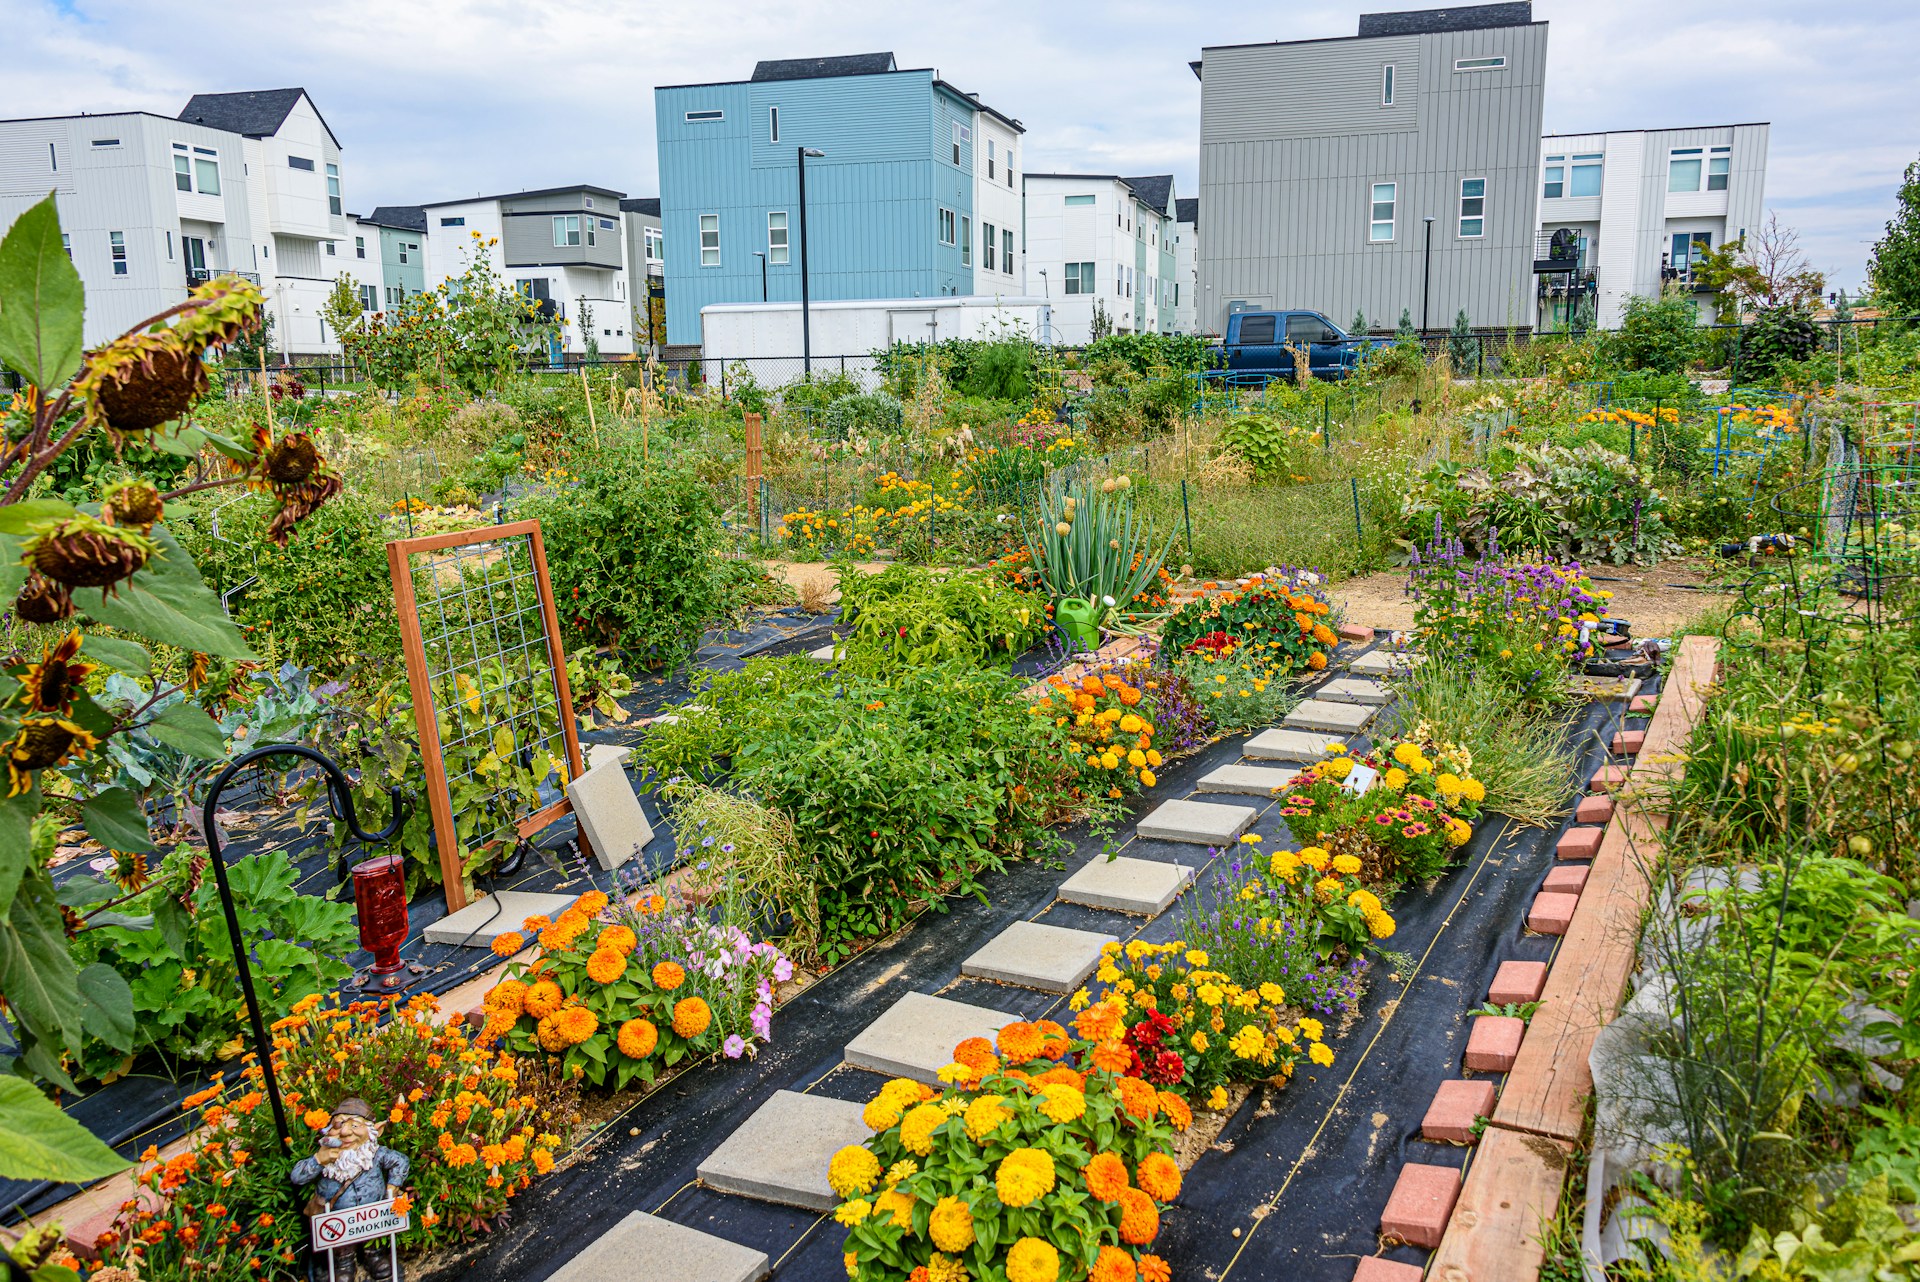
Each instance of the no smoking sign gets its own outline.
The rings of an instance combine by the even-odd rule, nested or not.
[[[326,1250],[403,1232],[410,1227],[410,1215],[394,1212],[394,1200],[390,1200],[327,1212],[312,1218],[312,1245],[315,1250]]]

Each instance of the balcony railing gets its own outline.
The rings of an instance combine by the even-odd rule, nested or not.
[[[1551,232],[1538,232],[1535,238],[1533,269],[1535,273],[1572,273],[1581,270],[1587,260],[1589,244],[1585,234],[1569,229],[1561,229]]]
[[[257,273],[234,271],[224,269],[186,268],[185,273],[186,284],[189,289],[212,280],[225,276],[236,276],[257,286],[261,284],[261,278]]]

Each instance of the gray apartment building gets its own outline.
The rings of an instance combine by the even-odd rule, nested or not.
[[[1357,36],[1205,48],[1192,67],[1202,83],[1197,330],[1219,332],[1232,312],[1268,308],[1319,310],[1344,325],[1361,309],[1372,327],[1391,327],[1405,308],[1416,323],[1443,329],[1463,307],[1474,325],[1530,327],[1536,312],[1532,271],[1548,28],[1525,1],[1360,16]]]

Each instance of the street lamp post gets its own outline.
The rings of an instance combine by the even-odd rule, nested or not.
[[[1435,217],[1430,215],[1424,218],[1425,228],[1425,239],[1421,325],[1420,329],[1422,338],[1426,337],[1429,327],[1429,308],[1431,273],[1431,241]]]
[[[811,369],[810,322],[810,287],[808,257],[808,218],[805,177],[805,160],[810,157],[823,158],[825,153],[821,149],[796,147],[798,182],[800,256],[803,338],[803,372],[810,377]]]
[[[760,269],[762,278],[763,294],[763,303],[768,302],[768,287],[767,254],[762,251],[754,251],[754,256],[760,260]]]

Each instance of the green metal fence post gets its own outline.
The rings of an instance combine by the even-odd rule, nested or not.
[[[1329,398],[1323,402],[1323,450],[1330,452],[1330,407],[1331,403]]]
[[[1359,492],[1357,478],[1350,478],[1350,487],[1356,535],[1356,556],[1360,549],[1360,545],[1364,543],[1364,533]]]
[[[1194,550],[1187,480],[1183,477],[1181,481],[1181,490],[1184,522],[1189,561],[1194,558]]]

